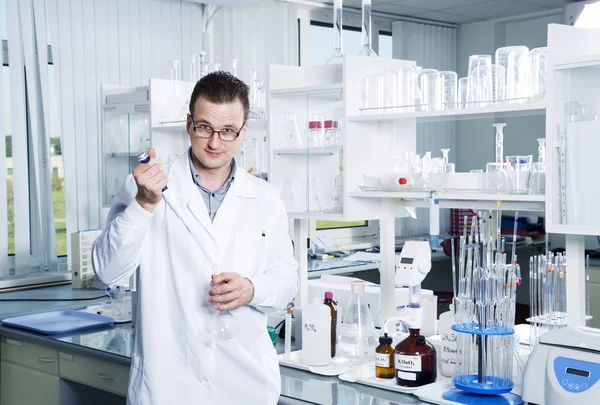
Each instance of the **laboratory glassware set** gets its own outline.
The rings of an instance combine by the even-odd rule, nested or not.
[[[513,156],[504,156],[504,123],[493,124],[496,130],[495,141],[495,161],[486,164],[486,171],[480,170],[473,170],[469,173],[456,173],[454,164],[448,161],[449,149],[441,149],[441,157],[432,157],[431,151],[425,152],[423,157],[417,154],[405,152],[402,160],[394,159],[394,173],[366,173],[363,177],[363,186],[359,187],[364,191],[412,191],[423,192],[436,191],[440,192],[449,191],[491,192],[499,194],[526,194],[541,195],[545,194],[545,177],[546,171],[545,160],[546,138],[538,138],[538,161],[533,163],[533,155]]]
[[[470,55],[468,66],[468,76],[459,78],[456,72],[424,68],[420,66],[406,67],[392,67],[384,71],[367,76],[363,82],[363,102],[362,115],[370,115],[477,108],[493,105],[519,103],[532,103],[542,101],[546,95],[547,57],[547,47],[530,49],[524,46],[501,47],[496,50],[494,64],[491,55]]]
[[[471,393],[492,395],[510,392],[514,386],[513,377],[513,358],[516,354],[514,328],[515,323],[516,291],[521,282],[521,274],[515,251],[518,212],[516,213],[511,256],[507,258],[504,239],[500,237],[500,223],[493,224],[492,212],[475,215],[471,219],[470,231],[467,225],[469,220],[465,215],[463,233],[459,239],[458,262],[458,292],[456,288],[457,273],[454,244],[452,239],[452,263],[454,296],[452,305],[454,312],[455,323],[451,328],[458,333],[458,351],[457,362],[452,382],[456,388]],[[451,390],[443,395],[451,394]],[[501,218],[500,212],[497,218]]]
[[[343,0],[334,0],[333,15],[334,39],[332,56],[328,59],[327,64],[341,64],[343,61],[342,41],[343,11]],[[361,25],[362,37],[362,41],[363,45],[361,50],[358,55],[372,57],[377,57],[377,53],[373,50],[371,45],[372,41],[371,35],[372,23],[372,7],[371,0],[362,0],[362,21]]]

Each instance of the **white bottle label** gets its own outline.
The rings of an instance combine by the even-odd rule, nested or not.
[[[421,365],[421,358],[418,356],[399,355],[397,354],[395,358],[395,366],[396,370],[406,372],[422,372]]]
[[[390,360],[390,354],[386,354],[376,353],[376,357],[375,362],[377,367],[380,367],[387,368],[391,367]]]
[[[398,370],[397,371],[397,377],[404,380],[411,381],[416,381],[417,374],[409,372],[405,372]]]

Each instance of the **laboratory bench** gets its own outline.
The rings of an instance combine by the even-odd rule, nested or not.
[[[0,405],[40,404],[45,405],[102,405],[125,404],[134,333],[129,322],[108,328],[91,330],[64,336],[48,336],[0,325]],[[342,381],[335,377],[323,377],[304,371],[281,366],[281,405],[311,404],[334,405],[355,405],[376,403],[382,405],[405,404],[424,404],[415,397]],[[0,294],[0,300],[13,299],[83,299],[83,301],[49,302],[45,301],[0,302],[0,319],[20,315],[60,309],[75,309],[102,302],[98,299],[84,300],[101,295],[102,291],[84,290],[71,290],[70,285],[10,293]],[[283,353],[283,343],[279,338],[275,348]]]

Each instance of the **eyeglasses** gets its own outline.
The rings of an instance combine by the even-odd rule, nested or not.
[[[193,125],[193,130],[196,137],[203,138],[211,138],[216,132],[218,135],[220,140],[226,142],[231,142],[236,140],[239,136],[245,125],[245,123],[237,132],[231,128],[227,128],[217,131],[205,124],[201,124],[197,126]]]

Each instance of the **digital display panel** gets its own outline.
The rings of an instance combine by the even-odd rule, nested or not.
[[[567,368],[566,371],[567,374],[570,374],[587,378],[589,377],[590,373],[591,372],[587,371],[571,368]]]
[[[407,258],[403,257],[401,260],[401,264],[412,264],[414,260],[414,258]]]

